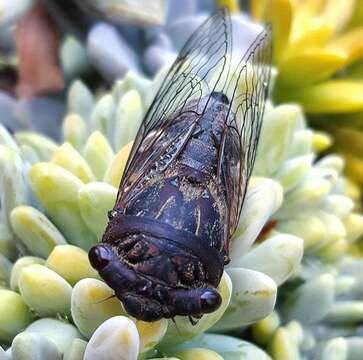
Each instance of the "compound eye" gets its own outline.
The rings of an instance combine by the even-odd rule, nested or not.
[[[221,304],[222,300],[221,297],[218,292],[212,289],[208,289],[202,294],[200,298],[201,302],[201,306],[203,313],[208,313],[213,312],[217,309],[218,309]]]
[[[90,249],[88,254],[89,260],[92,266],[92,267],[98,271],[100,271],[104,268],[112,261],[113,255],[112,250],[108,248],[103,245],[96,245]]]

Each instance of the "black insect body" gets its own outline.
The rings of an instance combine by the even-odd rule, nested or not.
[[[90,262],[122,302],[126,311],[135,318],[150,321],[182,315],[198,318],[204,314],[215,311],[221,304],[221,297],[216,289],[220,281],[224,266],[229,260],[228,252],[230,239],[238,223],[247,185],[253,166],[269,84],[271,47],[269,28],[259,35],[236,67],[235,71],[231,72],[230,39],[231,34],[229,15],[223,10],[210,18],[194,33],[183,48],[166,77],[143,121],[136,138],[124,172],[115,206],[109,213],[109,222],[101,243],[93,247],[89,253]]]

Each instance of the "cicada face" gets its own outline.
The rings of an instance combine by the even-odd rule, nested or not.
[[[189,39],[172,67],[144,119],[133,146],[121,183],[115,206],[109,213],[109,222],[101,243],[90,250],[89,257],[92,265],[120,299],[128,313],[138,319],[149,321],[181,315],[198,318],[204,314],[215,311],[221,305],[221,298],[217,290],[225,265],[229,260],[229,241],[238,223],[248,180],[251,173],[256,151],[269,79],[270,39],[269,30],[260,34],[238,65],[235,72],[238,76],[227,82],[229,38],[229,17],[225,11],[221,11],[207,20]],[[241,81],[249,78],[241,95],[236,90]]]

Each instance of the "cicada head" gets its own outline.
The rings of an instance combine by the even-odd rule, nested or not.
[[[200,316],[214,311],[221,305],[221,298],[214,286],[205,286],[208,282],[207,275],[200,260],[177,242],[188,244],[188,238],[184,243],[184,236],[191,236],[186,233],[176,231],[172,227],[154,220],[135,216],[128,216],[121,213],[114,212],[115,216],[111,218],[103,238],[103,242],[93,247],[89,252],[89,259],[92,265],[106,282],[114,291],[116,296],[121,300],[126,311],[135,318],[146,321],[154,321],[161,318],[169,318],[179,315]],[[221,272],[216,272],[216,284],[220,281]],[[218,267],[223,270],[221,263]]]

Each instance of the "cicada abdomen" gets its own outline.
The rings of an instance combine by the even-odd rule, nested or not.
[[[109,213],[109,222],[101,242],[89,251],[90,263],[113,290],[131,316],[146,321],[183,315],[197,318],[214,311],[221,305],[221,298],[217,290],[225,266],[229,260],[229,241],[238,223],[248,181],[253,167],[267,94],[270,74],[271,41],[269,28],[259,35],[233,70],[233,59],[230,54],[230,21],[228,13],[223,10],[212,16],[196,30],[185,45],[172,66],[147,113],[138,132],[122,178],[115,206]]]

